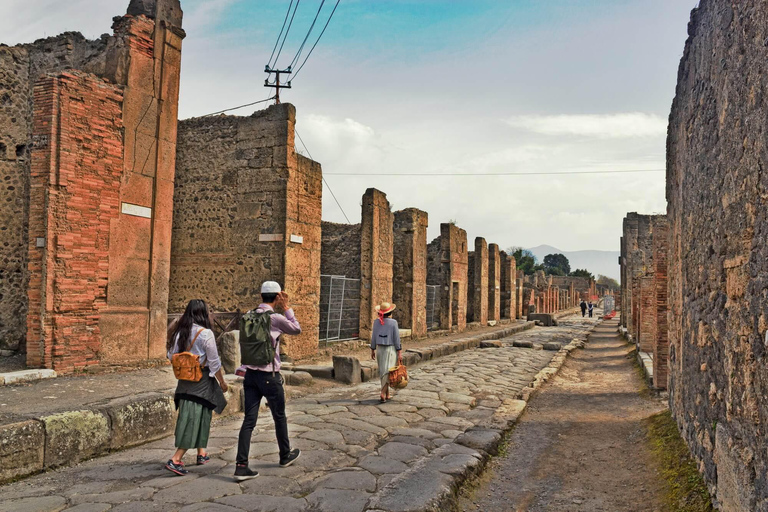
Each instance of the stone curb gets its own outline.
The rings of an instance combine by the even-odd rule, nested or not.
[[[0,373],[0,386],[31,382],[50,378],[54,378],[58,375],[54,370],[46,369],[32,369],[30,370],[24,370],[12,372]]]
[[[539,371],[532,382],[520,394],[518,399],[506,399],[489,419],[484,421],[460,435],[453,442],[442,445],[407,470],[396,477],[386,486],[373,495],[365,508],[365,512],[439,512],[452,509],[462,485],[470,479],[482,473],[491,456],[497,454],[499,446],[505,435],[516,425],[528,404],[544,383],[557,374],[571,352],[586,345],[586,340],[574,339],[567,345],[561,348],[546,367]]]
[[[172,389],[166,392],[150,392],[134,396],[117,398],[101,403],[92,404],[78,410],[64,411],[27,418],[11,424],[0,425],[0,458],[3,462],[0,472],[0,484],[58,467],[74,465],[84,460],[121,450],[166,437],[174,430],[176,418]],[[242,385],[228,378],[229,390],[227,394],[228,405],[222,416],[238,413],[242,410]]]

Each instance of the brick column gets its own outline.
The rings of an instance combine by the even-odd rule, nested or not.
[[[393,301],[398,306],[393,316],[398,322],[401,328],[411,329],[413,337],[423,336],[427,333],[426,314],[427,245],[428,213],[414,208],[410,208],[394,213]]]
[[[654,373],[653,384],[656,389],[667,389],[669,354],[668,323],[668,270],[667,266],[669,241],[669,227],[666,217],[657,219],[653,236],[653,256],[656,304],[656,316],[655,341],[653,345],[653,365]]]
[[[484,238],[477,237],[474,243],[473,268],[471,272],[472,276],[471,282],[468,282],[468,287],[471,287],[470,297],[467,298],[472,303],[467,307],[471,313],[472,321],[480,323],[483,326],[487,325],[488,319],[488,277],[489,271],[488,246]]]
[[[502,251],[500,252],[501,272],[501,318],[509,319],[510,318],[515,319],[516,309],[516,263],[515,258]]]
[[[649,353],[653,353],[656,333],[656,314],[657,310],[656,303],[656,294],[655,281],[653,276],[646,276],[639,279],[640,294],[639,309],[639,324],[638,343],[641,351]]]

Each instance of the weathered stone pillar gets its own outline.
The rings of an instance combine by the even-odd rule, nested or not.
[[[360,338],[365,339],[370,338],[371,326],[376,315],[374,309],[376,305],[384,301],[391,302],[393,291],[393,222],[394,218],[385,194],[377,189],[369,188],[363,196],[361,224],[361,281],[360,314]]]
[[[489,244],[488,249],[488,319],[497,322],[501,319],[501,265],[499,248],[497,244]]]
[[[394,213],[393,302],[398,306],[393,315],[401,328],[411,330],[414,337],[424,336],[427,331],[426,312],[427,248],[428,213],[414,208],[409,208]]]
[[[515,258],[502,251],[500,252],[501,270],[501,318],[514,319],[516,314],[516,263]]]
[[[655,338],[653,346],[653,384],[656,389],[667,389],[669,358],[668,315],[668,267],[669,227],[666,217],[656,219],[653,237],[653,257],[655,286],[656,312]]]
[[[471,258],[472,268],[468,270],[471,277],[468,281],[468,317],[471,321],[480,323],[483,326],[487,325],[488,319],[488,274],[489,270],[488,259],[488,247],[484,238],[476,237],[474,244],[475,249]]]
[[[524,315],[523,312],[523,307],[527,308],[528,304],[524,301],[524,272],[521,270],[517,272],[516,287],[516,296],[517,300],[516,319],[522,319]]]

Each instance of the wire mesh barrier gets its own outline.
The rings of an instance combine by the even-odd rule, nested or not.
[[[427,285],[426,314],[427,327],[429,331],[439,329],[440,319],[440,314],[439,285]]]
[[[321,275],[320,310],[319,340],[321,346],[335,342],[359,338],[360,280],[348,278],[344,276]]]

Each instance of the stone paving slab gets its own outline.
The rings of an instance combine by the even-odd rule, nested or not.
[[[410,371],[410,384],[385,405],[378,402],[378,382],[364,383],[353,387],[337,388],[288,402],[289,430],[293,444],[304,450],[301,458],[290,468],[280,468],[274,448],[274,428],[270,415],[261,415],[252,442],[251,467],[260,472],[260,478],[239,484],[232,481],[234,453],[240,416],[235,416],[213,427],[211,438],[211,464],[199,467],[190,464],[190,476],[173,477],[161,467],[173,451],[173,441],[169,438],[0,487],[0,510],[24,510],[30,503],[34,510],[87,510],[143,510],[324,510],[360,512],[378,507],[402,487],[403,475],[412,475],[423,467],[430,480],[414,486],[415,477],[406,479],[414,492],[455,488],[456,482],[479,468],[487,456],[488,440],[495,443],[513,415],[521,414],[520,397],[530,397],[547,377],[549,366],[564,358],[564,353],[514,347],[513,341],[521,336],[538,346],[555,338],[583,338],[595,321],[563,319],[558,327],[539,328],[501,339],[502,347],[490,349],[473,349],[432,360]]]

